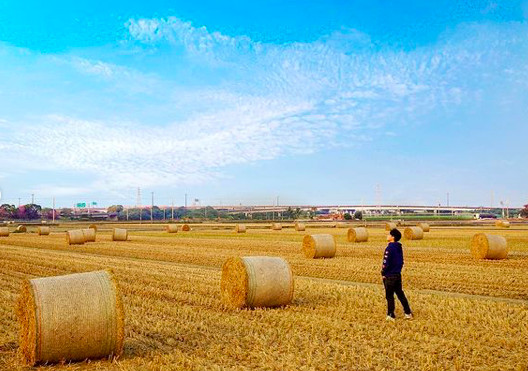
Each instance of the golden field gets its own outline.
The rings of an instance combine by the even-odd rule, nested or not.
[[[50,236],[39,236],[35,233],[15,234],[0,239],[0,370],[25,370],[17,355],[18,331],[14,305],[23,279],[109,268],[113,270],[122,293],[126,312],[124,357],[113,361],[95,361],[40,367],[47,370],[424,370],[528,370],[528,227],[515,225],[508,229],[489,227],[432,227],[423,240],[403,241],[405,260],[403,275],[404,287],[415,315],[414,321],[404,321],[397,301],[397,323],[385,323],[385,299],[380,277],[380,270],[386,232],[380,228],[369,228],[369,242],[353,244],[346,241],[346,228],[312,228],[300,233],[289,227],[279,231],[249,228],[245,234],[234,234],[234,226],[196,226],[191,232],[165,233],[162,225],[120,225],[129,229],[129,242],[113,242],[108,225],[99,225],[96,242],[77,246],[67,246],[64,231],[79,226],[63,225],[53,228]],[[294,303],[285,308],[245,310],[234,310],[224,307],[220,299],[220,267],[228,257],[253,255],[281,256],[289,262],[295,275]],[[498,234],[507,237],[510,252],[506,261],[475,260],[469,253],[469,242],[475,232]],[[303,235],[311,233],[330,233],[336,236],[337,252],[335,259],[309,260],[300,252]]]

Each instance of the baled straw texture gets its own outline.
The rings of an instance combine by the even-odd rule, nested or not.
[[[236,233],[246,233],[246,225],[242,224],[237,224],[235,228]]]
[[[166,231],[169,233],[177,233],[178,231],[178,225],[176,224],[168,224],[166,227]]]
[[[423,232],[429,232],[430,230],[430,225],[427,223],[426,223],[423,222],[418,224],[418,227],[422,228]]]
[[[84,235],[85,241],[86,242],[95,242],[96,240],[96,230],[92,228],[88,228],[86,229],[82,229]]]
[[[282,224],[280,223],[273,223],[272,226],[272,230],[282,230]]]
[[[506,239],[503,236],[493,235],[482,233],[478,233],[473,236],[471,243],[471,252],[474,257],[478,259],[506,259],[508,252],[508,248]]]
[[[50,227],[44,226],[40,226],[37,228],[37,232],[39,236],[44,235],[49,235],[50,233]]]
[[[306,227],[304,223],[295,223],[295,230],[298,231],[305,231]]]
[[[252,257],[236,257],[227,259],[222,267],[221,288],[221,294],[223,302],[229,307],[236,308],[275,307],[287,305],[291,303],[293,297],[294,285],[293,275],[290,267],[286,260],[279,257],[256,256]]]
[[[358,227],[356,228],[350,228],[348,229],[347,238],[349,242],[367,242],[369,236],[367,228],[363,227]]]
[[[115,228],[113,229],[112,240],[115,241],[127,241],[128,237],[128,233],[127,229]]]
[[[89,227],[90,228],[95,230],[96,233],[97,231],[97,225],[95,224],[90,224]]]
[[[410,240],[419,240],[423,239],[424,235],[424,231],[419,227],[406,227],[404,230],[404,235],[405,239]]]
[[[9,235],[9,231],[8,227],[0,227],[0,237],[8,237]]]
[[[387,222],[385,225],[385,230],[388,231],[389,231],[393,229],[397,228],[397,224],[393,222]]]
[[[336,251],[336,243],[333,235],[329,234],[315,234],[313,235],[305,235],[303,239],[303,249],[304,253],[307,258],[334,258]]]
[[[510,222],[508,221],[502,220],[498,220],[495,222],[495,226],[498,227],[505,228],[509,228],[510,226]]]
[[[23,282],[21,294],[18,301],[17,312],[20,328],[20,350],[26,363],[31,366],[38,364],[91,359],[118,357],[122,354],[124,335],[124,313],[119,290],[110,272],[106,271],[87,272],[60,276],[32,279]]]
[[[191,229],[190,225],[186,224],[183,224],[182,227],[182,229],[180,230],[185,231],[191,231]]]
[[[85,239],[83,231],[79,229],[80,230],[71,230],[66,232],[66,240],[69,245],[78,244],[83,244],[85,243]]]
[[[336,228],[347,228],[349,226],[348,223],[342,222],[340,222],[336,224]]]
[[[26,226],[22,225],[18,225],[16,229],[16,232],[24,233],[28,231],[27,230]]]

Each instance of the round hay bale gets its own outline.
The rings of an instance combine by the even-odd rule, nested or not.
[[[224,262],[222,269],[221,284],[221,294],[223,302],[228,306],[235,308],[275,307],[287,305],[292,302],[294,287],[294,281],[292,272],[287,261],[279,257],[255,256],[251,257],[236,257],[230,258]]]
[[[8,227],[0,227],[0,237],[8,237],[9,235],[9,231]]]
[[[84,235],[85,241],[86,242],[95,242],[96,240],[96,229],[90,228],[86,228],[88,229],[82,229]]]
[[[497,227],[504,228],[509,228],[510,226],[510,222],[508,221],[502,220],[498,220],[495,222],[495,226]]]
[[[37,228],[37,232],[39,236],[44,235],[49,235],[50,233],[50,227],[46,226],[40,226],[38,227]]]
[[[191,226],[188,224],[183,224],[181,230],[184,231],[191,231]]]
[[[85,239],[83,231],[79,229],[80,230],[71,230],[66,232],[66,240],[68,244],[68,245],[79,244],[83,244],[85,243]]]
[[[127,229],[115,228],[113,229],[112,240],[115,241],[127,241],[128,237],[128,233]]]
[[[122,353],[124,336],[124,312],[119,290],[110,272],[104,271],[95,271],[61,276],[31,279],[23,282],[22,291],[17,304],[17,314],[20,325],[20,349],[26,363],[31,366],[39,364],[90,359],[119,357]]]
[[[177,233],[178,231],[178,225],[176,224],[168,224],[166,227],[166,231],[169,233]]]
[[[508,254],[508,248],[506,239],[503,236],[493,235],[482,233],[478,233],[473,236],[471,243],[471,252],[474,257],[478,259],[505,259]]]
[[[329,234],[316,234],[312,235],[305,235],[303,239],[303,249],[304,253],[307,258],[331,258],[335,256],[336,250],[336,243],[333,235]]]
[[[305,224],[301,223],[295,223],[295,230],[298,231],[305,231],[306,227]]]
[[[423,223],[419,223],[418,226],[419,227],[424,231],[422,232],[429,232],[430,230],[430,225],[427,223],[421,222]]]
[[[388,231],[389,231],[393,229],[397,228],[397,224],[393,222],[387,222],[385,225],[385,230]]]
[[[272,230],[282,230],[282,224],[280,223],[273,223],[272,226]]]
[[[424,235],[424,231],[419,227],[406,227],[404,230],[404,235],[405,239],[410,240],[419,240],[423,239]]]
[[[16,229],[16,232],[19,233],[23,233],[27,232],[27,230],[26,226],[22,225],[18,225]]]
[[[235,228],[236,233],[246,233],[246,225],[242,224],[237,224]]]
[[[349,242],[367,242],[369,236],[367,228],[363,227],[358,227],[356,228],[350,228],[348,229],[347,238]]]
[[[98,228],[96,224],[91,224],[90,223],[89,228],[94,229],[94,230],[96,233]]]

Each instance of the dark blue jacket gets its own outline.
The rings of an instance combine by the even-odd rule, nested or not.
[[[392,242],[388,244],[385,250],[382,268],[381,272],[382,276],[389,276],[393,275],[400,274],[404,263],[403,256],[402,245],[398,242]]]

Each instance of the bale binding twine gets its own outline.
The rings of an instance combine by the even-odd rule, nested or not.
[[[178,225],[176,224],[168,224],[166,227],[166,231],[169,233],[177,233],[178,231]]]
[[[127,241],[128,237],[128,233],[127,229],[115,228],[113,229],[112,240],[115,241]]]
[[[367,242],[368,240],[368,232],[367,228],[363,227],[358,227],[354,228],[349,228],[347,234],[347,238],[349,242]]]
[[[37,232],[39,236],[45,235],[49,235],[50,233],[50,227],[46,226],[40,226],[38,227],[37,228]]]
[[[22,291],[17,304],[17,314],[20,325],[20,351],[27,365],[41,364],[91,359],[119,357],[122,353],[124,336],[124,313],[120,293],[111,273],[106,270],[52,277],[40,278],[23,281]]]
[[[312,235],[305,235],[303,239],[303,249],[304,253],[307,258],[334,258],[336,251],[336,243],[333,235],[329,234],[314,234]]]
[[[287,305],[292,302],[294,287],[294,281],[292,271],[287,261],[279,257],[254,256],[252,257],[235,257],[227,259],[222,266],[221,287],[221,294],[223,302],[229,307],[236,308],[275,307]]]
[[[79,229],[80,230],[71,230],[66,232],[66,240],[69,245],[78,244],[83,244],[85,243],[85,239],[83,231]]]
[[[404,230],[404,235],[405,239],[410,240],[419,240],[423,239],[424,235],[424,231],[419,227],[406,227]]]
[[[482,233],[478,233],[473,236],[471,243],[471,252],[474,257],[478,259],[506,259],[508,253],[508,249],[507,242],[505,238],[501,236]]]

